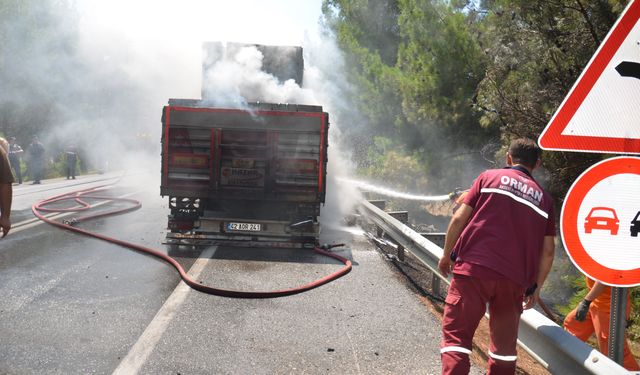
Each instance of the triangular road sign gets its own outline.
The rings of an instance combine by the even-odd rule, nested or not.
[[[541,148],[549,150],[580,151],[611,153],[640,154],[640,0],[632,0],[600,46],[539,138]]]

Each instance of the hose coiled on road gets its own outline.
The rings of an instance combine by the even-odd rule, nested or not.
[[[314,251],[319,254],[338,260],[344,264],[340,269],[315,281],[294,288],[271,291],[243,291],[222,289],[204,285],[190,277],[176,259],[160,251],[76,227],[80,223],[90,220],[137,210],[142,206],[139,201],[128,198],[108,196],[104,194],[109,186],[99,186],[93,188],[57,195],[38,202],[32,205],[32,211],[36,217],[45,222],[62,229],[71,231],[105,241],[146,254],[156,257],[172,265],[178,272],[182,280],[193,289],[208,294],[225,297],[258,299],[282,297],[297,294],[313,289],[344,276],[351,271],[352,265],[351,261],[328,251],[332,248],[342,246],[344,244],[326,245],[322,247],[315,246]],[[116,201],[130,203],[128,207],[118,208],[59,222],[45,216],[42,212],[57,213],[66,213],[87,211],[94,207],[86,201],[88,199],[104,200],[110,202]],[[46,206],[72,200],[77,206],[65,208],[50,208]]]

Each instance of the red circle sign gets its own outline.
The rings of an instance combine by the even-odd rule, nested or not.
[[[640,285],[640,158],[624,157],[615,157],[595,164],[578,177],[569,190],[563,204],[560,221],[563,244],[572,262],[584,273],[591,278],[612,286],[626,287]]]

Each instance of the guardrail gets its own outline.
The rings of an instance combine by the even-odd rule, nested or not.
[[[629,372],[612,360],[565,331],[557,324],[535,310],[531,309],[522,313],[519,329],[519,345],[552,374],[575,374],[577,369],[584,369],[581,373],[599,375],[629,374]],[[427,267],[431,270],[434,280],[443,281],[450,285],[450,279],[442,276],[437,270],[438,260],[443,256],[443,249],[374,205],[366,201],[362,201],[358,209],[360,213],[376,226],[379,232],[383,232],[397,243],[399,254],[405,250],[409,251]],[[439,286],[435,284],[433,292],[439,294]]]

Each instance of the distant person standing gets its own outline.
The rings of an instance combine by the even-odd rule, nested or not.
[[[599,349],[604,355],[608,355],[608,345],[611,311],[611,287],[586,277],[586,284],[589,289],[589,291],[582,301],[566,317],[563,325],[566,330],[581,340],[586,342],[594,332],[598,341]],[[623,364],[624,368],[630,371],[639,371],[640,367],[630,350],[628,341],[625,336],[623,351]],[[626,316],[629,317],[632,308],[630,295],[627,296],[627,305]]]
[[[39,140],[38,136],[33,136],[32,141],[28,149],[30,160],[29,159],[30,165],[29,170],[34,180],[31,184],[40,184],[43,177],[45,164],[45,150],[43,144]]]
[[[10,217],[12,201],[12,184],[14,180],[7,152],[4,146],[0,148],[0,229],[2,232],[2,237],[5,237],[9,232],[11,228],[11,224]],[[6,143],[5,139],[0,137],[0,144]]]
[[[71,144],[67,149],[65,153],[66,159],[66,163],[67,179],[76,179],[77,152],[75,145]]]
[[[453,272],[453,279],[449,288],[442,323],[442,339],[441,348],[442,374],[469,374],[473,337],[480,321],[489,307],[490,321],[489,375],[514,374],[516,369],[516,347],[519,321],[523,309],[530,309],[538,302],[540,290],[551,268],[554,256],[555,219],[552,199],[533,178],[532,171],[540,165],[540,150],[533,140],[527,139],[517,139],[512,142],[507,153],[507,168],[488,170],[479,175],[453,215],[447,230],[443,255],[438,264],[439,271],[446,277]]]
[[[16,144],[16,138],[11,136],[9,143],[9,157],[10,163],[15,172],[15,176],[18,180],[18,184],[22,184],[21,159],[22,154],[24,152],[20,145]]]

